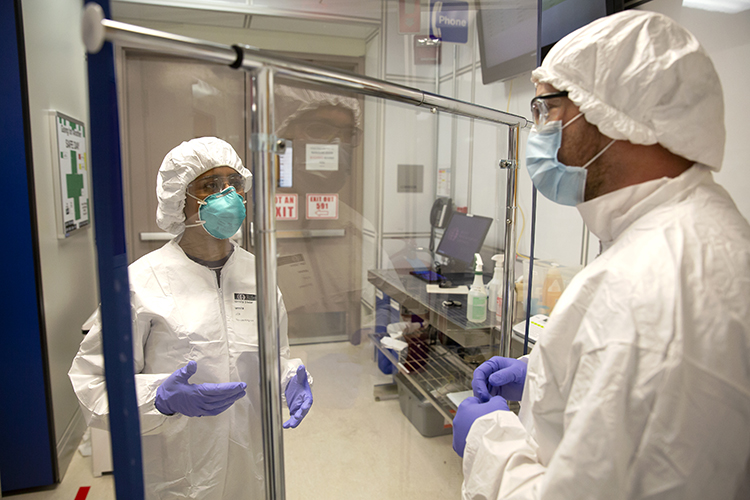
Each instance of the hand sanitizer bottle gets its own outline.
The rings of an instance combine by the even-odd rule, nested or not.
[[[482,278],[483,265],[481,257],[478,253],[475,256],[474,279],[467,298],[467,320],[471,322],[480,323],[486,321],[487,303],[487,293]]]

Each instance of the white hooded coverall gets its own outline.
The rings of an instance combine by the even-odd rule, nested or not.
[[[475,420],[468,434],[464,457],[463,499],[531,499],[606,500],[629,499],[689,500],[750,499],[750,328],[748,310],[750,295],[750,228],[724,189],[715,183],[707,166],[697,164],[675,179],[664,178],[621,189],[577,206],[589,229],[602,241],[603,253],[577,275],[560,298],[541,337],[531,353],[519,417],[508,411],[498,411]]]
[[[197,499],[206,500],[264,499],[258,344],[255,297],[256,287],[254,256],[236,245],[221,272],[220,287],[214,271],[189,259],[174,239],[163,247],[139,259],[129,267],[136,388],[140,418],[145,489],[147,500]],[[154,405],[156,390],[165,379],[190,360],[197,360],[198,370],[188,381],[193,384],[242,381],[247,383],[247,394],[218,416],[190,417],[179,414],[168,416],[159,412]],[[108,422],[108,405],[103,366],[101,327],[98,321],[82,343],[69,374],[87,422],[94,427],[106,427]],[[286,310],[279,293],[279,326],[282,392],[302,361],[289,359]]]

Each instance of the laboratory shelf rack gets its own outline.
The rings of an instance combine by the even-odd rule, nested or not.
[[[380,341],[384,334],[370,333],[370,338],[376,347],[439,412],[450,422],[455,414],[456,406],[448,397],[449,393],[461,392],[471,390],[471,383],[474,366],[466,363],[456,352],[445,346],[438,344],[433,344],[412,334],[406,334],[402,340],[408,343],[402,355],[394,355],[394,351],[384,346]]]

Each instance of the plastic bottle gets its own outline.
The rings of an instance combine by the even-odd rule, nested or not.
[[[526,293],[526,285],[525,278],[522,274],[516,281],[514,286],[515,288],[515,304],[513,312],[513,324],[517,323],[525,319],[525,306],[524,308]]]
[[[498,296],[502,296],[503,276],[503,265],[504,255],[500,254],[492,256],[492,260],[495,261],[494,273],[492,278],[488,285],[488,309],[493,312],[496,312],[498,308]]]
[[[542,293],[542,305],[547,314],[550,314],[552,310],[555,306],[563,291],[564,286],[559,267],[553,266],[548,271],[544,281]]]
[[[487,303],[487,294],[482,277],[483,265],[481,257],[478,253],[475,256],[474,280],[467,297],[467,321],[480,323],[486,321]]]

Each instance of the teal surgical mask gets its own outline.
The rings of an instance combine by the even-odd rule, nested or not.
[[[587,167],[602,155],[615,141],[613,140],[582,167],[573,167],[565,165],[556,158],[561,145],[562,130],[583,115],[580,113],[563,126],[560,121],[547,122],[540,132],[533,128],[528,137],[526,149],[526,166],[534,185],[540,193],[552,201],[562,205],[573,206],[583,202],[587,175]]]
[[[186,225],[186,227],[193,227],[201,225],[212,236],[218,239],[228,239],[238,231],[246,215],[245,200],[237,192],[234,187],[230,186],[220,192],[210,195],[202,200],[189,193],[186,193],[197,200],[200,206],[198,214],[198,220],[197,224]]]

